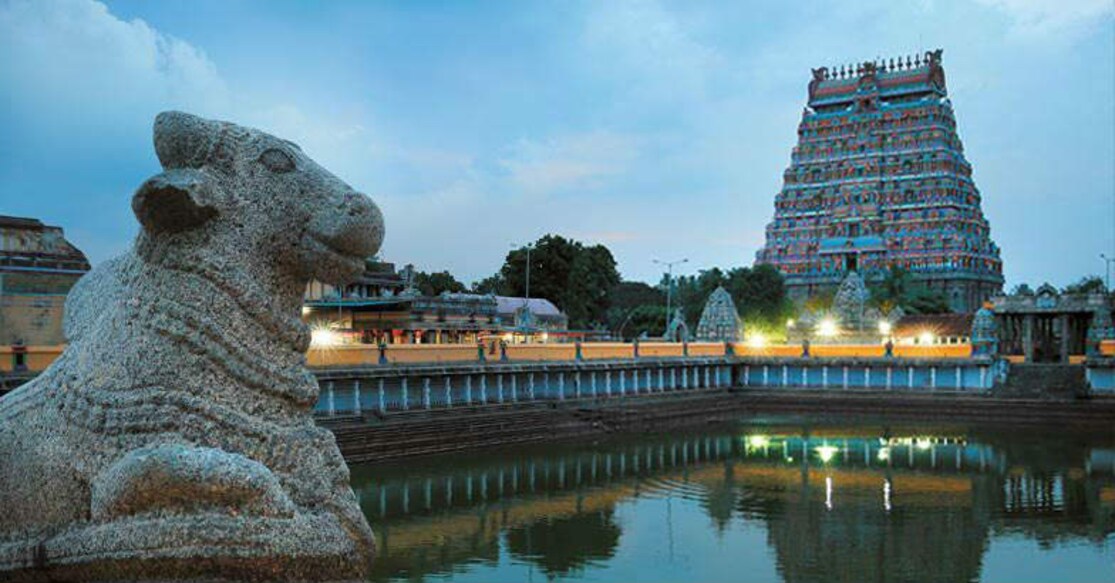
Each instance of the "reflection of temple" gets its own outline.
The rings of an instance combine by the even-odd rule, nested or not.
[[[1013,531],[1045,542],[1067,538],[1101,542],[1115,530],[1115,457],[1110,450],[1090,450],[1076,441],[1029,440],[995,434],[980,435],[961,428],[941,429],[933,436],[892,426],[863,429],[766,426],[738,431],[650,438],[591,447],[571,445],[464,460],[442,458],[395,467],[354,468],[353,485],[380,543],[375,578],[447,573],[476,561],[498,561],[500,533],[506,534],[507,552],[553,579],[568,579],[615,556],[625,532],[615,517],[618,504],[645,498],[675,497],[708,516],[721,531],[737,519],[764,524],[780,572],[787,581],[917,579],[926,572],[942,573],[941,580],[978,580],[982,556],[990,533]]]
[[[776,196],[774,220],[767,227],[766,243],[756,261],[776,266],[785,275],[790,295],[798,300],[836,287],[850,271],[857,271],[869,282],[879,281],[891,266],[906,268],[914,278],[945,294],[955,311],[974,311],[1002,286],[1001,260],[980,207],[980,195],[971,177],[972,167],[965,158],[945,84],[940,50],[913,58],[862,63],[852,67],[815,69],[790,166],[784,174],[784,189]]]

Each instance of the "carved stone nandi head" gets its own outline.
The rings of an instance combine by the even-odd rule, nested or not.
[[[358,578],[365,574],[374,549],[371,532],[348,483],[349,475],[331,433],[315,426],[310,413],[319,388],[303,364],[308,335],[298,316],[302,293],[310,278],[341,284],[357,276],[383,239],[383,220],[375,204],[308,158],[295,144],[253,129],[169,111],[155,120],[154,143],[163,171],[142,183],[131,202],[142,228],[133,251],[98,266],[77,284],[67,300],[66,332],[69,344],[62,356],[35,380],[0,399],[0,565],[0,580],[156,580],[225,578],[239,580],[326,580]]]
[[[362,272],[365,259],[377,251],[383,237],[383,220],[376,205],[314,162],[295,144],[257,130],[177,112],[165,112],[158,115],[154,129],[155,150],[165,171],[145,182],[136,192],[131,205],[144,230],[138,244],[139,252],[152,256],[201,245],[210,251],[250,259],[253,267],[275,270],[259,276],[305,281],[312,278],[329,282],[350,280]]]

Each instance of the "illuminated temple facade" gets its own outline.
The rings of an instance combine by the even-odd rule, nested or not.
[[[766,229],[766,245],[757,253],[757,262],[775,265],[785,276],[790,296],[799,302],[814,294],[835,289],[849,271],[857,270],[869,284],[881,280],[892,266],[907,269],[915,279],[945,294],[953,311],[970,312],[1001,291],[1003,279],[999,250],[990,237],[990,227],[982,212],[980,194],[973,181],[971,167],[963,153],[941,63],[940,49],[913,57],[867,62],[852,66],[815,69],[790,166],[784,173],[784,186],[776,198],[774,219]]]

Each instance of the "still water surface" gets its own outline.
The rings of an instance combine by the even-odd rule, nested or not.
[[[379,581],[906,581],[1115,581],[1115,431],[1083,433],[1071,430],[987,428],[958,425],[765,419],[704,431],[603,439],[596,442],[503,449],[497,452],[426,459],[397,465],[353,468],[353,486],[376,533],[379,550],[372,579]]]

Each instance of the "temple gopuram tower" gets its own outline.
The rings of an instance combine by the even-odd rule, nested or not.
[[[766,245],[757,253],[757,262],[776,266],[785,276],[790,296],[799,302],[817,292],[834,290],[849,271],[856,271],[870,284],[881,280],[892,266],[906,268],[916,280],[944,293],[955,312],[974,312],[991,296],[1001,292],[1003,280],[999,250],[990,237],[990,229],[959,138],[941,63],[941,49],[916,56],[813,70],[808,99],[781,192],[776,196],[774,220],[766,228]]]

